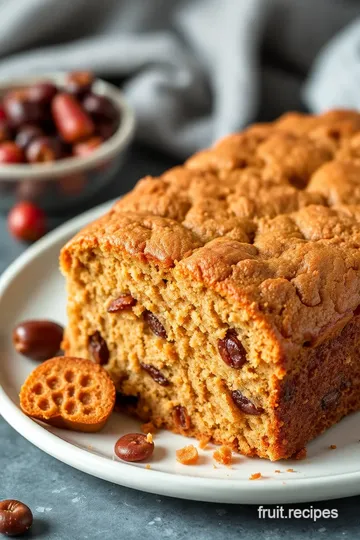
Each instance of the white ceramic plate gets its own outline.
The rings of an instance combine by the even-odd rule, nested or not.
[[[226,503],[251,503],[260,504],[314,501],[360,494],[360,414],[351,415],[308,446],[308,458],[303,461],[271,462],[237,456],[231,468],[213,464],[213,447],[200,452],[201,458],[197,466],[183,466],[175,461],[175,450],[191,442],[186,438],[163,431],[156,435],[156,448],[151,464],[151,469],[146,469],[144,464],[129,464],[114,460],[113,445],[121,434],[140,430],[136,421],[114,413],[105,429],[100,434],[83,434],[53,428],[37,423],[23,415],[19,408],[18,395],[22,382],[34,367],[34,363],[16,354],[11,343],[11,331],[17,322],[30,318],[49,318],[65,324],[65,292],[63,279],[58,270],[58,256],[61,246],[82,227],[105,212],[109,204],[94,209],[69,222],[50,234],[30,248],[4,273],[0,281],[0,411],[4,418],[20,433],[39,448],[58,459],[82,471],[118,484],[158,494],[196,500]],[[262,479],[250,481],[250,475],[261,471]],[[328,449],[330,445],[337,445],[335,450]]]

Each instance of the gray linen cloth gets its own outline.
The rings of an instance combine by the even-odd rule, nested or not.
[[[299,109],[305,106],[316,112],[335,106],[359,107],[360,46],[360,8],[356,0],[29,0],[0,0],[0,78],[58,70],[89,69],[106,78],[121,80],[125,91],[137,114],[137,139],[182,158],[228,133],[240,129],[256,118],[270,119],[291,108]]]

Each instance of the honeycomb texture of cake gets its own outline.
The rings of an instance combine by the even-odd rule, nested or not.
[[[58,427],[79,431],[88,432],[100,431],[105,424],[114,408],[115,400],[115,388],[112,381],[102,366],[96,365],[85,359],[65,357],[55,357],[39,365],[29,376],[21,388],[20,397],[20,404],[23,412],[29,416]]]
[[[61,251],[61,268],[67,279],[69,320],[65,340],[66,354],[90,358],[106,366],[118,390],[118,404],[141,419],[176,432],[224,444],[248,456],[259,456],[275,460],[293,456],[317,435],[360,406],[360,114],[350,111],[331,111],[318,117],[291,112],[272,123],[255,125],[238,134],[228,136],[213,147],[195,154],[183,166],[175,167],[157,178],[145,177],[104,216],[81,231]]]

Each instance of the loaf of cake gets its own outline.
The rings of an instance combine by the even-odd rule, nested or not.
[[[118,405],[143,420],[178,433],[227,445],[243,454],[277,460],[299,454],[310,440],[360,406],[360,114],[350,111],[332,111],[317,117],[292,112],[271,123],[254,125],[243,132],[229,136],[157,178],[144,177],[130,193],[116,203],[107,214],[81,231],[61,251],[61,267],[68,284],[68,322],[64,347],[67,355],[89,358],[105,366],[116,384]]]

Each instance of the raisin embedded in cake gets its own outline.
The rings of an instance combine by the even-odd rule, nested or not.
[[[249,456],[256,455],[274,460],[294,456],[308,441],[352,411],[360,408],[360,173],[360,114],[349,111],[332,111],[319,117],[291,113],[270,124],[256,125],[239,134],[230,135],[210,149],[199,152],[180,167],[173,168],[157,178],[146,177],[106,215],[84,229],[62,249],[61,268],[67,279],[69,320],[65,342],[66,354],[90,358],[106,367],[122,396],[137,396],[129,410],[145,422],[224,445]]]

